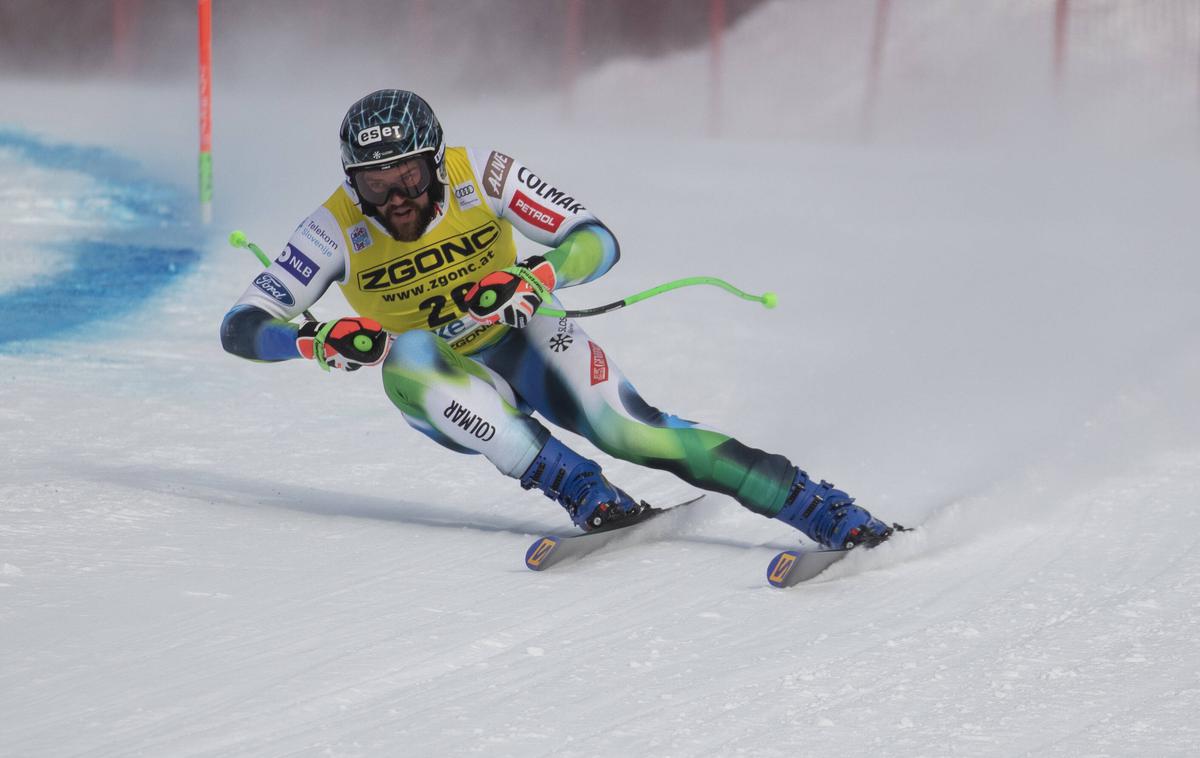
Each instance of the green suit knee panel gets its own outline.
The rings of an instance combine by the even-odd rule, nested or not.
[[[446,341],[432,332],[414,331],[396,336],[381,371],[386,394],[403,413],[423,416],[425,389],[435,385],[467,386],[472,376],[492,384],[492,379],[485,370],[473,361],[454,352]]]
[[[598,429],[594,444],[615,457],[671,472],[696,486],[730,495],[745,507],[761,515],[772,516],[781,509],[796,470],[787,458],[749,447],[726,435],[708,429],[654,427],[623,419],[609,429]]]

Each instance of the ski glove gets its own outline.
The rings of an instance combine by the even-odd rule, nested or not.
[[[482,324],[503,323],[511,327],[524,328],[541,303],[551,297],[550,293],[556,283],[556,274],[551,264],[537,255],[519,264],[487,275],[466,294],[469,317]]]
[[[323,370],[328,371],[331,367],[352,372],[365,365],[376,365],[384,359],[389,345],[388,335],[384,332],[380,324],[370,319],[355,317],[345,317],[335,321],[325,322],[306,321],[299,329],[296,345],[302,357],[316,360]]]

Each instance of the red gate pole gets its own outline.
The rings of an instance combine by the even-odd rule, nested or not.
[[[574,119],[575,87],[581,53],[581,45],[583,21],[583,0],[569,0],[566,12],[564,36],[562,75],[562,83],[564,95],[564,118],[570,124]]]
[[[1198,126],[1200,126],[1200,44],[1197,47],[1197,65],[1196,69],[1197,79],[1197,86],[1196,90],[1197,100],[1197,106],[1196,113],[1198,120]],[[1200,39],[1200,14],[1196,17],[1195,30],[1195,37]],[[1200,137],[1200,128],[1197,133]]]
[[[862,136],[868,140],[874,133],[874,126],[876,103],[884,58],[890,9],[890,0],[877,0],[873,26],[872,36],[861,120]]]
[[[410,65],[425,66],[428,60],[427,54],[431,47],[431,25],[428,0],[411,0],[409,7],[408,42],[409,47],[407,60]]]
[[[710,0],[709,16],[710,38],[710,99],[709,128],[710,136],[718,137],[722,130],[722,62],[722,46],[725,21],[725,0]]]
[[[1069,16],[1069,0],[1056,0],[1054,22],[1054,44],[1053,65],[1054,85],[1056,94],[1061,92],[1062,83],[1064,78],[1067,59],[1067,36]]]
[[[202,221],[205,225],[212,222],[212,191],[211,118],[211,0],[198,0],[199,92],[199,123],[200,141],[199,164],[199,191]]]
[[[126,76],[132,74],[136,66],[136,55],[137,31],[140,0],[112,0],[112,27],[113,65],[117,74]]]

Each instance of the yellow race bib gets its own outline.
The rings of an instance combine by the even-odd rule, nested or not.
[[[450,184],[441,216],[421,238],[412,242],[396,241],[378,222],[365,216],[343,185],[324,204],[337,221],[346,240],[347,274],[340,286],[351,307],[360,315],[376,320],[389,332],[400,333],[422,328],[439,334],[460,354],[470,354],[496,342],[508,329],[502,325],[479,326],[466,315],[465,295],[480,278],[515,264],[517,255],[510,222],[497,217],[482,199],[481,187],[472,170],[464,148],[447,148],[445,160]]]

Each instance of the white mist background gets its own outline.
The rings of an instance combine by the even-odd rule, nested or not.
[[[1195,534],[1200,441],[1197,275],[1197,85],[1177,49],[1197,39],[1195,9],[1179,3],[1174,22],[1125,21],[1139,3],[1095,4],[1064,71],[1054,79],[1052,2],[894,2],[873,101],[867,95],[874,2],[769,2],[739,19],[724,38],[720,125],[710,123],[709,51],[701,46],[653,60],[620,58],[586,71],[567,94],[550,59],[513,70],[512,85],[474,86],[448,65],[391,65],[388,49],[355,47],[353,33],[304,35],[306,18],[263,14],[216,27],[214,138],[217,224],[164,230],[164,237],[200,242],[209,253],[191,275],[134,316],[0,354],[6,455],[0,551],[0,704],[7,715],[0,751],[21,755],[737,754],[954,755],[1186,755],[1194,752],[1200,675],[1192,632],[1200,605]],[[652,404],[732,433],[839,484],[885,518],[921,525],[917,534],[848,560],[813,585],[783,593],[764,587],[765,561],[794,534],[720,497],[585,564],[540,576],[519,562],[534,533],[563,526],[559,508],[499,477],[483,459],[453,456],[406,426],[370,374],[328,376],[301,362],[266,367],[223,354],[216,327],[259,264],[223,242],[233,227],[272,251],[340,180],[335,133],[346,106],[371,89],[395,85],[423,93],[442,117],[450,143],[505,150],[579,197],[616,231],[624,258],[602,281],[563,294],[568,305],[591,306],[679,276],[708,274],[781,296],[774,312],[702,288],[676,292],[582,324]],[[67,80],[25,72],[0,82],[3,121],[52,140],[108,146],[139,160],[150,175],[188,188],[195,174],[195,88],[187,78]],[[74,235],[70,215],[26,217],[0,291],[56,264],[35,254],[37,238]],[[637,496],[666,502],[689,491],[666,475],[604,459],[608,473]],[[69,197],[88,185],[68,170],[41,177],[10,168],[3,189]],[[324,318],[347,312],[334,291],[313,309]]]

